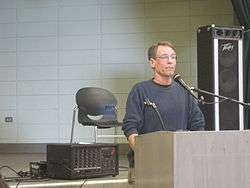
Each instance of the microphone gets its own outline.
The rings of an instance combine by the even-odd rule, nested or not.
[[[191,87],[189,87],[187,83],[183,80],[179,74],[175,74],[173,77],[174,80],[178,83],[190,93],[198,102],[200,101],[194,94]]]

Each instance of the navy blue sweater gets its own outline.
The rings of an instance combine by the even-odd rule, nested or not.
[[[205,124],[204,118],[202,113],[195,100],[184,88],[174,81],[168,86],[163,86],[157,84],[151,80],[147,80],[139,83],[134,86],[131,91],[128,97],[126,107],[126,113],[123,121],[123,125],[122,129],[127,137],[133,133],[142,134],[163,130],[173,131],[180,130],[204,130]],[[146,99],[149,99],[150,102],[155,103],[159,113],[163,121],[164,125],[163,127],[156,109],[149,105],[145,105]]]

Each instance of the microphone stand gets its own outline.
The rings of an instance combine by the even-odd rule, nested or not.
[[[197,93],[208,94],[206,95],[211,95],[211,96],[223,99],[233,102],[240,104],[245,107],[250,107],[250,103],[247,103],[236,100],[232,98],[226,97],[221,95],[217,95],[211,92],[209,92],[205,90],[200,89],[192,87],[190,89],[195,92]],[[201,100],[201,104],[204,104],[204,99],[199,99],[200,102]]]

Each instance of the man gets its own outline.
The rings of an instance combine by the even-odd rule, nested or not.
[[[128,155],[130,167],[133,168],[134,165],[133,160],[133,151],[135,147],[135,138],[138,134],[142,134],[164,130],[172,131],[183,130],[204,130],[205,124],[204,117],[195,100],[190,94],[190,93],[172,79],[175,72],[177,57],[175,47],[169,42],[160,42],[153,45],[148,49],[148,57],[149,63],[153,71],[154,75],[152,79],[138,83],[133,87],[128,97],[126,107],[126,113],[123,122],[123,126],[122,128],[128,140],[131,150]],[[129,182],[133,184],[134,178],[130,176],[133,169],[129,173]]]

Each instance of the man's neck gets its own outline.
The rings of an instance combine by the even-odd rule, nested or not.
[[[167,77],[161,77],[155,76],[153,79],[154,82],[160,85],[171,85],[172,83],[172,77],[171,76]]]

